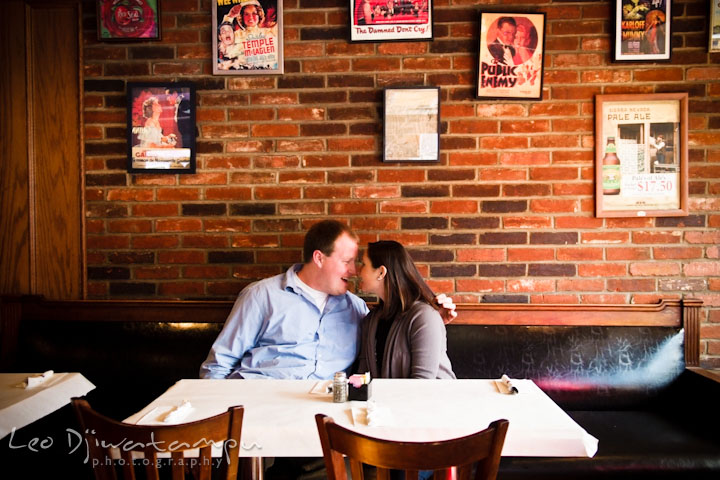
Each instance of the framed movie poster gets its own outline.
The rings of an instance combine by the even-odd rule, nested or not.
[[[97,30],[98,40],[104,41],[153,40],[160,39],[160,11],[159,0],[96,0],[97,10]]]
[[[596,95],[596,123],[595,127],[596,157],[596,217],[688,216],[688,93],[664,93],[656,94]]]
[[[499,13],[481,12],[480,17],[478,76],[476,94],[476,98],[538,99],[542,99],[545,23],[545,13]]]
[[[709,42],[709,52],[720,52],[720,1],[716,0],[710,0],[710,7]]]
[[[384,134],[383,161],[387,162],[406,161],[415,161],[430,162],[439,160],[439,133],[440,121],[439,117],[440,89],[436,87],[412,87],[410,88],[385,88],[384,93]]]
[[[255,75],[282,74],[284,70],[283,49],[283,27],[282,0],[212,0],[213,64],[213,75]]]
[[[407,40],[412,41],[433,40],[433,0],[349,0],[350,42],[402,41]]]
[[[671,50],[671,0],[615,0],[613,61],[662,61],[670,60]]]
[[[128,173],[195,173],[196,168],[195,157],[195,86],[190,82],[164,83],[128,82],[127,99]]]

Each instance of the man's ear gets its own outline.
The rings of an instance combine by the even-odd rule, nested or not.
[[[323,264],[325,256],[324,255],[320,250],[316,250],[313,252],[312,259],[313,263],[319,268],[321,268]]]

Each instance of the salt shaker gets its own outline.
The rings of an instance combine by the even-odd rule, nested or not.
[[[345,403],[348,399],[348,387],[346,374],[343,370],[335,373],[333,381],[333,403]]]

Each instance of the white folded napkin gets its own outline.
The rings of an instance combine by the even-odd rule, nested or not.
[[[51,378],[54,374],[54,370],[49,370],[40,375],[35,375],[27,377],[26,381],[20,384],[19,387],[27,389],[36,387],[42,384]]]
[[[190,402],[185,399],[180,405],[174,407],[158,419],[164,423],[174,424],[175,423],[180,423],[193,409],[193,408]]]
[[[375,401],[368,399],[366,409],[367,412],[366,417],[367,426],[374,427],[387,426],[391,424],[392,416],[391,411],[386,407],[378,406]]]
[[[332,393],[332,389],[331,388],[332,384],[332,380],[325,380],[323,381],[319,381],[315,383],[309,393],[317,395],[328,395]]]

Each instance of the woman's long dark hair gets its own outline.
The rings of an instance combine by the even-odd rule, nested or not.
[[[414,264],[408,252],[400,243],[393,241],[379,241],[368,244],[367,255],[374,269],[384,265],[387,270],[384,283],[385,293],[385,301],[380,301],[380,319],[393,320],[408,310],[415,301],[424,301],[435,308],[433,292],[423,279]]]

